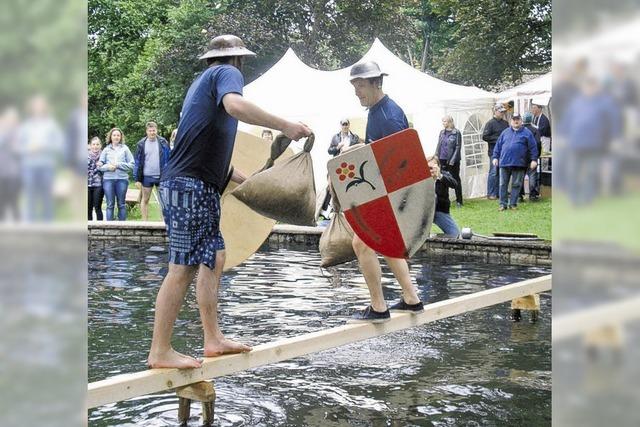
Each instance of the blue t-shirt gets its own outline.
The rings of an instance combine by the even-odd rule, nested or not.
[[[162,173],[162,180],[183,176],[197,178],[219,190],[223,185],[228,171],[236,135],[238,121],[227,113],[222,102],[223,97],[230,92],[242,95],[244,80],[240,71],[233,66],[225,64],[208,68],[192,83],[184,100],[175,143],[166,168]]]
[[[408,121],[403,111],[395,102],[385,95],[381,100],[369,109],[366,131],[365,143],[368,144],[384,137],[408,128]]]

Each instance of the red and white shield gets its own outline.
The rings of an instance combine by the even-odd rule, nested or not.
[[[409,258],[423,245],[429,235],[435,208],[435,182],[431,175],[417,132],[413,129],[406,129],[359,148],[351,150],[328,161],[329,176],[339,202],[347,220],[356,234],[370,247],[383,255],[396,258]]]

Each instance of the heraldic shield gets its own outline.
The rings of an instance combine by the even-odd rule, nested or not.
[[[434,215],[435,203],[435,182],[430,172],[417,132],[413,129],[406,129],[335,157],[328,162],[328,169],[331,183],[347,220],[356,234],[371,248],[383,255],[396,258],[410,258],[423,244],[429,235]]]

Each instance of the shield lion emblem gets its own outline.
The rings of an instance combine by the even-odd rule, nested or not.
[[[429,235],[433,219],[435,206],[435,182],[431,175],[417,132],[413,129],[406,129],[359,148],[351,150],[328,161],[330,181],[347,220],[356,234],[370,247],[382,255],[397,258],[409,258],[421,247]]]

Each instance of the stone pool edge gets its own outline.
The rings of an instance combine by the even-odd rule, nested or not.
[[[549,242],[493,240],[471,240],[455,239],[436,236],[429,238],[419,251],[435,255],[443,255],[464,256],[494,264],[502,264],[552,266],[552,248]],[[166,237],[164,222],[122,221],[90,221],[88,225],[88,239],[90,243],[104,241],[123,241],[135,243],[166,243]],[[275,225],[266,243],[272,248],[288,247],[292,244],[318,248],[319,239],[324,227],[307,227],[287,225]]]

